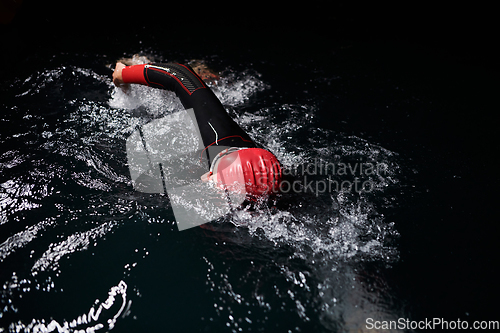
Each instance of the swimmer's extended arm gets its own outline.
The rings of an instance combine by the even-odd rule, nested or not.
[[[190,67],[180,64],[169,63],[167,64],[146,64],[126,66],[122,63],[118,62],[113,73],[113,81],[115,85],[119,86],[125,83],[134,83],[174,91],[183,101],[181,96],[186,94],[190,95],[196,90],[206,88],[206,86],[199,76],[194,73]]]

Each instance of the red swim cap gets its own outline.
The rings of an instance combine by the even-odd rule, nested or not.
[[[215,159],[212,170],[215,181],[219,184],[234,192],[246,193],[252,196],[259,196],[272,194],[278,192],[282,176],[282,169],[280,164],[276,157],[270,152],[266,150],[258,148],[249,148],[236,150],[234,147],[221,152]]]

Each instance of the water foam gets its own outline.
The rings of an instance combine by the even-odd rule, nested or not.
[[[262,239],[276,247],[286,246],[292,250],[292,256],[312,265],[319,262],[326,262],[324,269],[316,271],[316,279],[322,281],[318,290],[324,294],[339,294],[332,286],[332,267],[339,262],[377,261],[392,262],[398,260],[398,251],[393,241],[398,235],[395,224],[387,221],[378,211],[381,201],[390,200],[387,189],[397,184],[399,168],[397,162],[397,154],[362,138],[347,136],[324,129],[315,120],[316,108],[315,104],[277,104],[250,111],[239,112],[238,107],[248,102],[255,94],[269,88],[256,72],[229,72],[213,90],[241,126],[257,141],[276,155],[287,170],[319,161],[336,163],[372,163],[384,166],[384,173],[365,176],[374,182],[374,190],[368,194],[342,190],[325,193],[284,193],[275,204],[264,204],[256,210],[239,210],[224,220],[241,231],[231,240],[238,244],[246,232],[252,239]],[[119,185],[129,186],[128,176],[113,166],[125,162],[115,149],[137,126],[183,108],[173,93],[132,84],[127,92],[114,88],[109,77],[99,75],[89,69],[61,67],[53,70],[42,71],[21,82],[19,97],[41,94],[65,75],[73,75],[73,79],[86,78],[108,87],[111,91],[111,99],[104,101],[77,98],[67,101],[67,107],[73,111],[55,128],[47,128],[42,134],[41,146],[48,154],[66,158],[73,163],[83,163],[86,167],[84,171],[70,172],[66,166],[54,165],[48,167],[41,159],[32,172],[32,181],[14,179],[1,183],[0,202],[0,223],[7,223],[14,213],[11,208],[24,211],[40,207],[30,194],[39,193],[41,198],[53,194],[52,182],[70,175],[77,184],[91,191],[111,192]],[[78,231],[69,231],[62,235],[63,240],[48,245],[46,250],[33,262],[31,273],[33,277],[43,271],[58,271],[60,260],[80,251],[88,250],[90,244],[120,226],[116,221],[109,221],[90,227],[82,225]],[[71,208],[58,206],[58,216],[48,218],[8,237],[0,246],[0,262],[40,237],[42,233],[61,225],[78,220],[78,212],[72,212]],[[125,214],[133,215],[134,197],[125,199],[121,206],[108,197],[97,197],[90,200],[89,210],[102,210],[111,216],[122,207]],[[281,263],[279,268],[283,277],[301,289],[314,288],[307,271],[295,271]],[[28,158],[7,152],[3,154],[0,168],[16,168]],[[234,289],[227,276],[220,287],[237,303],[242,303],[243,296]],[[307,318],[304,301],[297,299],[297,291],[289,296],[302,319]],[[34,321],[32,326],[18,323],[13,326],[28,331],[41,327],[50,328],[42,321]],[[263,308],[270,308],[261,291],[256,290],[252,297]],[[336,304],[335,297],[325,297],[322,307],[332,309]],[[327,175],[311,175],[315,181],[323,181]],[[214,223],[214,231],[224,231],[223,224]],[[350,175],[335,175],[340,180],[350,179]],[[156,223],[153,218],[146,215],[147,222]],[[70,322],[57,325],[69,327]],[[100,213],[94,213],[97,222]]]
[[[279,201],[274,210],[264,209],[257,214],[247,211],[238,211],[232,220],[237,225],[245,225],[253,235],[262,230],[265,236],[274,242],[288,244],[296,247],[299,257],[307,247],[314,253],[325,253],[330,256],[347,259],[380,260],[395,261],[399,257],[392,241],[398,236],[394,223],[385,221],[383,215],[377,212],[377,204],[387,198],[385,190],[398,183],[398,176],[397,154],[361,138],[351,136],[347,137],[319,127],[310,129],[316,110],[314,105],[292,105],[284,104],[258,110],[255,114],[246,113],[242,118],[243,124],[257,140],[274,153],[282,163],[286,173],[294,175],[294,181],[300,183],[298,190],[283,194],[281,200],[285,200],[289,205],[285,208],[280,208]],[[352,181],[357,177],[363,177],[363,181],[369,181],[372,187],[368,193],[357,192],[352,189],[340,189],[318,193],[305,188],[309,180],[322,184],[333,181],[342,182]],[[289,117],[279,121],[276,116],[285,111]],[[330,165],[328,172],[317,169],[318,165]],[[366,169],[369,165],[378,166],[378,170],[372,169],[370,174]],[[304,140],[304,126],[309,123],[306,140]],[[334,171],[335,166],[345,166]]]
[[[34,332],[41,333],[60,332],[58,333],[80,332],[93,333],[107,328],[108,331],[114,328],[119,317],[124,317],[129,313],[132,302],[127,299],[127,285],[124,281],[120,281],[117,286],[111,287],[107,299],[103,302],[96,300],[95,304],[90,308],[89,312],[79,316],[75,319],[68,321],[64,320],[60,321],[53,319],[49,321],[43,320],[33,320],[28,325],[21,322],[12,323],[9,328],[10,331],[29,333]]]
[[[257,93],[270,88],[257,73],[250,71],[239,73],[228,71],[213,89],[215,93],[241,126],[248,131],[253,138],[275,154],[286,169],[290,170],[319,160],[325,163],[348,164],[352,168],[359,168],[360,163],[378,165],[379,171],[364,177],[364,181],[369,180],[372,186],[371,193],[356,193],[343,189],[319,195],[310,193],[289,193],[282,196],[290,205],[286,208],[280,208],[279,204],[273,209],[262,208],[258,211],[238,210],[230,220],[234,225],[246,227],[253,234],[264,232],[265,237],[275,243],[281,242],[295,246],[300,257],[306,247],[314,253],[325,253],[339,258],[373,260],[382,259],[392,261],[397,259],[397,251],[391,242],[398,234],[393,223],[384,221],[383,215],[379,214],[374,199],[379,201],[383,198],[385,189],[396,184],[399,168],[397,164],[397,154],[364,139],[352,136],[347,137],[318,126],[311,129],[311,125],[320,125],[315,123],[317,110],[315,105],[305,104],[285,104],[266,107],[251,111],[238,112],[237,108],[247,102]],[[174,94],[132,84],[127,93],[115,88],[109,103],[112,107],[133,110],[142,109],[152,118],[183,109]],[[317,181],[325,179],[325,175],[311,177]],[[333,174],[341,181],[345,181],[346,177]]]

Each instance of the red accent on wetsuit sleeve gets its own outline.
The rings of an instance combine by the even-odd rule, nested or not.
[[[139,84],[148,85],[144,75],[144,70],[145,64],[141,64],[139,65],[127,66],[122,69],[122,78],[125,84],[126,83],[135,83]]]

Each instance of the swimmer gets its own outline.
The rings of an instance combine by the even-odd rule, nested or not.
[[[175,63],[159,63],[135,64],[125,59],[117,61],[113,74],[113,84],[126,90],[127,84],[140,84],[155,88],[163,89],[175,92],[185,109],[193,109],[205,149],[208,156],[210,171],[201,177],[202,181],[214,183],[217,187],[228,190],[243,192],[249,199],[253,199],[274,194],[278,192],[282,176],[282,168],[276,157],[269,151],[259,147],[250,137],[228,114],[219,100],[207,85],[206,81],[213,83],[220,78],[218,74],[209,69],[204,63],[200,62],[193,63],[196,71],[190,65]]]

